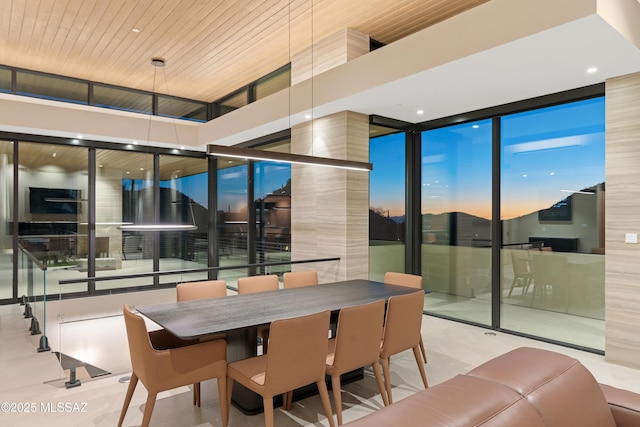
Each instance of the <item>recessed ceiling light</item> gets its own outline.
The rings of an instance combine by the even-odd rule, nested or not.
[[[54,152],[53,154],[52,152],[52,157],[56,157],[57,155],[58,154]]]
[[[479,128],[479,125],[475,124],[477,125],[472,125],[472,128],[477,129]]]
[[[424,111],[422,110],[417,110],[417,114],[420,115],[424,114]]]
[[[307,114],[304,116],[306,120],[311,119],[311,115]]]
[[[598,70],[598,68],[596,67],[590,67],[587,69],[587,73],[592,74],[597,72]]]
[[[104,166],[101,164],[97,165],[101,168]]]
[[[138,28],[134,28],[133,27],[132,32],[136,33],[140,33],[141,30]]]

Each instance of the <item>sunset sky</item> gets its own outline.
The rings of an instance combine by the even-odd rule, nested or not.
[[[514,218],[547,208],[576,191],[604,182],[604,97],[506,116],[502,120],[501,185],[501,219]],[[424,132],[422,136],[422,213],[464,212],[489,219],[491,215],[491,119]],[[371,158],[374,168],[371,174],[371,206],[381,208],[392,216],[404,215],[404,135],[400,133],[372,139]]]

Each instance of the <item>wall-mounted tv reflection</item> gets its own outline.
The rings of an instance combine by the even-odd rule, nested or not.
[[[29,212],[33,214],[76,214],[79,212],[80,198],[80,190],[74,189],[63,189],[49,188],[29,187]]]
[[[571,221],[572,217],[572,197],[568,196],[567,198],[561,200],[549,208],[538,211],[538,221]]]

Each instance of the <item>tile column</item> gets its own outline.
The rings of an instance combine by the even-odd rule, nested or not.
[[[638,279],[638,265],[640,265],[640,244],[625,244],[625,233],[640,233],[640,134],[640,73],[635,74],[612,79],[606,82],[606,193],[605,206],[606,210],[605,225],[606,246],[605,265],[605,300],[606,338],[605,349],[607,361],[640,369],[640,283]]]
[[[320,282],[368,277],[369,215],[369,172],[348,170],[321,166],[299,165],[293,164],[292,169],[292,216],[291,220],[292,248],[292,260],[331,257],[341,257],[340,262],[328,262],[310,266],[306,264],[292,266],[294,271],[313,268],[318,270]],[[293,153],[359,161],[369,161],[369,129],[368,116],[346,111],[318,119],[292,128],[291,149]]]

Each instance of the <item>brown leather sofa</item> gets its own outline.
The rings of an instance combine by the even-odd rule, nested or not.
[[[587,427],[640,427],[640,394],[599,384],[585,367],[575,359],[555,352],[523,347],[493,359],[464,375],[460,375],[347,424],[351,427],[393,427],[400,426],[461,427],[475,426],[492,427],[537,427],[541,426],[564,427],[574,426]]]

